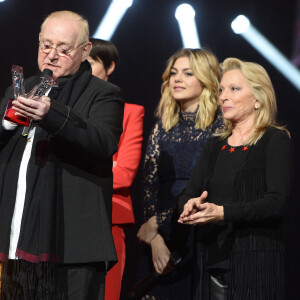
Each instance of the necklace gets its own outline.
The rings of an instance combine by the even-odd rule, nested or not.
[[[221,147],[221,154],[226,162],[227,165],[236,175],[243,165],[248,155],[251,151],[250,150],[251,147],[247,145],[233,146],[232,146],[228,144],[228,140],[226,140]]]
[[[246,151],[250,148],[246,145],[238,146],[231,146],[227,144],[224,144],[221,149],[223,150],[221,151],[229,151],[231,154],[241,149],[241,151]]]

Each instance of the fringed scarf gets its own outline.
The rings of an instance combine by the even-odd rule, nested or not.
[[[50,299],[55,299],[55,267],[59,260],[59,234],[61,195],[61,163],[59,159],[59,150],[64,143],[57,137],[49,133],[37,124],[31,155],[28,165],[27,172],[26,194],[19,239],[16,254],[17,260],[13,262],[13,268],[7,260],[10,238],[11,223],[15,204],[19,170],[20,164],[27,139],[21,135],[23,128],[19,128],[13,131],[8,142],[3,148],[0,154],[0,229],[1,234],[0,245],[0,259],[3,263],[1,299],[20,299],[22,293],[30,295],[30,299],[40,299],[48,294]],[[53,89],[50,94],[51,100],[67,105],[71,110],[86,87],[92,77],[89,63],[83,63],[78,71],[71,76],[58,79],[59,85],[58,89]],[[39,80],[39,75],[24,82],[29,91]]]
[[[235,231],[235,237],[231,254],[230,261],[228,293],[228,299],[259,300],[284,300],[284,256],[283,229],[281,221],[273,221],[271,222],[256,223],[252,225],[248,224],[239,224]],[[266,158],[266,148],[270,138],[276,130],[272,127],[267,129],[262,138],[256,147],[252,149],[245,166],[236,176],[235,184],[236,188],[234,198],[241,203],[250,203],[255,200],[263,197],[266,190],[266,170],[265,166]]]
[[[243,226],[240,224],[236,231],[235,241],[232,250],[230,271],[229,294],[228,299],[263,300],[280,300],[284,299],[284,284],[285,280],[284,271],[284,258],[283,229],[280,221],[274,222],[273,220],[272,224],[256,224],[256,226]],[[235,197],[240,201],[246,203],[263,197],[266,187],[266,178],[265,169],[253,169],[249,168],[240,172],[236,178],[236,186],[238,186]]]

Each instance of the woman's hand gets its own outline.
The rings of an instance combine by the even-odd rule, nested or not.
[[[204,202],[208,195],[208,191],[204,191],[200,197],[191,199],[185,204],[184,209],[180,216],[178,220],[179,223],[186,224],[190,225],[203,224],[224,219],[224,210],[223,206],[219,206],[212,203],[204,203]]]
[[[180,217],[178,221],[180,223],[190,225],[203,224],[215,221],[219,221],[224,219],[224,210],[223,206],[219,206],[212,203],[204,203],[199,205],[199,211],[196,212],[185,217]]]
[[[141,226],[137,234],[137,236],[138,240],[145,243],[150,245],[150,243],[157,234],[158,230],[158,227],[157,220],[156,216],[153,216],[146,222]]]
[[[158,234],[151,240],[152,259],[155,270],[158,274],[166,273],[170,272],[173,268],[169,263],[170,259],[170,252],[165,243],[164,240],[160,234]]]
[[[205,191],[200,195],[202,196],[195,198],[191,198],[184,206],[183,212],[181,214],[179,218],[178,222],[182,223],[183,218],[185,218],[195,213],[199,210],[200,205],[203,204],[208,195],[208,193],[209,192]]]

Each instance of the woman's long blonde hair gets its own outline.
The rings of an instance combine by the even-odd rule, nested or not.
[[[243,61],[236,58],[226,58],[222,64],[221,62],[222,75],[231,70],[240,70],[245,77],[249,85],[256,100],[260,103],[260,107],[254,111],[254,125],[253,123],[254,131],[244,142],[244,144],[253,145],[262,137],[267,127],[272,126],[285,131],[289,134],[288,130],[282,126],[278,126],[276,120],[277,108],[275,92],[269,76],[264,68],[260,65],[256,63]],[[222,139],[224,139],[232,134],[232,123],[226,119],[225,121],[224,131],[219,134]]]
[[[195,76],[200,82],[202,84],[203,90],[199,97],[198,104],[199,102],[195,124],[195,128],[204,130],[213,123],[218,105],[219,82],[221,75],[219,64],[217,59],[214,54],[206,50],[200,49],[182,49],[172,55],[168,61],[167,66],[162,76],[163,81],[162,88],[162,95],[156,110],[156,116],[161,119],[163,128],[167,131],[171,130],[179,121],[179,117],[180,105],[172,96],[169,82],[171,74],[171,70],[176,60],[181,57],[188,57],[191,65],[192,71]]]

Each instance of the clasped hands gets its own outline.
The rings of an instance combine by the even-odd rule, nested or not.
[[[43,119],[44,117],[48,112],[50,108],[50,98],[46,96],[43,96],[39,99],[26,98],[21,96],[20,95],[17,99],[12,102],[13,106],[12,109],[16,111],[16,115],[20,115],[21,116],[26,117],[34,121],[39,121]]]
[[[183,212],[181,214],[178,220],[179,223],[183,224],[192,225],[203,224],[215,221],[219,221],[224,219],[224,210],[223,206],[219,206],[212,203],[205,202],[205,200],[208,196],[208,192],[204,191],[200,197],[190,199],[184,206]]]

